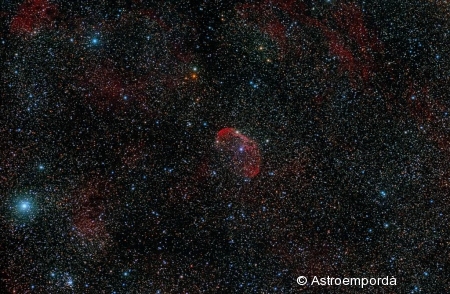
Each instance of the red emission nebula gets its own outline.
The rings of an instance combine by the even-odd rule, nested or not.
[[[237,130],[233,128],[223,128],[217,133],[216,146],[222,155],[225,155],[229,160],[230,166],[234,173],[243,177],[253,178],[259,174],[261,161],[260,152],[256,142],[242,134]]]
[[[14,16],[11,22],[10,31],[15,34],[35,34],[43,28],[50,28],[52,25],[52,23],[58,12],[57,7],[46,0],[29,0],[31,1],[26,1],[19,7],[17,15]]]

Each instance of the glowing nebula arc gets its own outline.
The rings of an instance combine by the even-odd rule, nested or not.
[[[229,160],[230,167],[237,175],[250,178],[253,178],[258,175],[260,171],[261,159],[259,147],[255,141],[242,134],[234,128],[228,128],[230,127],[221,129],[217,134],[216,141],[216,146],[221,154],[226,156]]]

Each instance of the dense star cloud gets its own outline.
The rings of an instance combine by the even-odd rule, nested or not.
[[[449,293],[450,121],[449,77],[450,69],[450,5],[445,1],[406,0],[382,1],[279,1],[82,1],[22,0],[2,2],[0,9],[1,29],[0,176],[0,261],[2,293],[372,293]],[[310,284],[314,276],[342,278],[396,278],[396,286],[343,286]],[[309,283],[302,286],[297,283],[298,276],[307,276]]]

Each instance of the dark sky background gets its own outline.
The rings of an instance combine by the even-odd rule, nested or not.
[[[446,1],[406,0],[364,1],[193,1],[1,1],[0,203],[0,265],[3,293],[450,293],[450,232],[449,228],[450,200],[450,5]],[[298,285],[296,279],[301,275],[308,277],[395,277],[398,285],[369,287]]]

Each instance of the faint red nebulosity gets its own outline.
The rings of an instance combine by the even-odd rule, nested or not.
[[[175,41],[170,44],[169,49],[172,55],[174,56],[180,61],[184,63],[190,63],[194,58],[192,54],[186,50],[186,46],[181,42],[179,41]]]
[[[373,54],[382,52],[383,48],[375,33],[368,29],[365,23],[361,8],[354,4],[340,3],[328,18],[323,19],[319,19],[312,17],[307,14],[307,8],[305,4],[299,1],[295,1],[291,0],[287,1],[275,0],[262,2],[258,5],[254,4],[238,5],[237,7],[242,18],[251,22],[256,15],[256,23],[260,30],[269,35],[272,39],[278,43],[283,52],[298,53],[298,46],[288,46],[287,43],[286,27],[281,20],[274,12],[274,7],[278,7],[282,11],[286,13],[292,20],[309,27],[317,28],[321,30],[323,35],[328,39],[329,54],[338,58],[340,73],[347,73],[352,87],[356,88],[359,81],[368,82],[374,71],[374,64]],[[338,28],[332,28],[332,21]],[[358,49],[352,50],[353,46]]]
[[[272,11],[267,9],[265,5],[261,5],[257,6],[249,4],[240,4],[235,7],[239,13],[244,19],[249,20],[250,14],[248,13],[252,12],[252,16],[257,15],[253,20],[258,28],[262,32],[276,42],[282,52],[280,52],[279,57],[281,60],[283,57],[283,53],[287,46],[286,27],[276,16]]]
[[[334,19],[340,28],[345,32],[348,37],[356,42],[360,51],[367,55],[369,50],[373,52],[379,52],[383,50],[382,44],[377,38],[375,33],[367,28],[365,24],[363,13],[360,7],[353,3],[342,3],[333,15]]]
[[[85,96],[88,103],[101,110],[110,110],[118,107],[124,103],[124,99],[125,89],[122,81],[122,77],[112,64],[112,62],[105,62],[100,65],[96,65],[95,67],[90,66],[90,69],[87,69],[84,75],[80,77],[81,83],[86,90],[86,94]]]
[[[450,159],[450,135],[442,129],[442,115],[447,112],[448,114],[448,107],[434,97],[429,85],[420,85],[420,82],[409,80],[407,88],[403,96],[407,103],[408,110],[411,115],[416,121],[419,128],[423,129],[424,125],[428,127],[424,130],[430,139],[434,141],[442,152]]]
[[[278,42],[281,46],[282,47],[286,46],[286,28],[279,20],[275,19],[268,23],[266,29],[265,27],[265,32],[269,34],[272,39]]]
[[[139,14],[152,20],[156,21],[161,28],[166,31],[169,31],[170,29],[170,28],[162,19],[158,14],[157,11],[150,9],[143,9],[139,11]]]
[[[198,183],[203,183],[208,180],[211,175],[212,172],[209,160],[207,158],[203,158],[198,164],[198,165],[194,171],[192,178],[193,182]]]
[[[119,153],[120,154],[122,159],[122,163],[131,169],[135,169],[136,168],[145,161],[146,158],[151,156],[151,154],[148,154],[148,151],[145,145],[145,142],[141,141],[137,142],[131,142],[129,143],[120,150]]]
[[[362,79],[362,81],[367,82],[371,76],[374,69],[374,59],[373,54],[382,52],[383,48],[380,41],[376,38],[376,34],[368,29],[365,23],[362,11],[360,7],[353,3],[341,3],[338,8],[333,12],[333,19],[337,25],[342,34],[341,38],[345,37],[348,41],[346,47],[349,48],[351,42],[357,45],[354,53],[358,58],[351,58],[353,59],[350,67],[346,69],[353,73],[354,77]],[[352,54],[349,50],[342,48],[344,49],[335,53],[346,61],[350,58],[348,54]],[[330,41],[330,47],[335,44]]]
[[[355,68],[355,60],[353,55],[351,51],[346,48],[343,41],[336,33],[327,30],[326,35],[329,40],[329,46],[330,54],[334,56],[338,56],[341,67],[344,71],[354,72]]]
[[[168,43],[168,48],[174,57],[181,61],[185,63],[190,63],[193,59],[193,55],[186,50],[186,45],[182,44],[181,39],[177,39],[172,42]],[[164,21],[162,17],[158,11],[151,9],[143,9],[139,11],[140,15],[153,21],[157,23],[160,28],[166,33],[172,32],[172,28]]]
[[[173,56],[179,60],[185,63],[190,63],[194,58],[192,54],[186,49],[187,47],[182,43],[181,39],[177,39],[169,43],[168,47]],[[150,9],[143,9],[139,11],[140,15],[153,21],[157,23],[160,28],[166,33],[173,31],[169,24],[167,24],[156,10]]]
[[[305,4],[300,1],[294,0],[275,0],[273,3],[280,7],[283,11],[287,12],[290,16],[294,18],[303,17],[305,12],[306,8]],[[265,3],[271,4],[271,0],[269,0]]]
[[[95,179],[91,179],[86,184],[81,186],[80,189],[76,190],[74,194],[75,203],[72,212],[73,225],[76,231],[80,236],[89,241],[98,240],[105,240],[109,235],[106,229],[105,222],[106,215],[105,214],[107,200],[113,193],[110,186],[107,181]]]
[[[259,174],[261,161],[260,152],[256,142],[250,139],[233,128],[223,128],[218,132],[216,140],[216,146],[222,154],[228,156],[230,159],[232,169],[236,174],[244,177],[253,178]]]
[[[10,25],[10,29],[11,33],[18,34],[33,34],[39,31],[44,28],[50,28],[58,12],[56,5],[50,3],[46,0],[29,0],[20,5],[17,14],[13,17]]]

